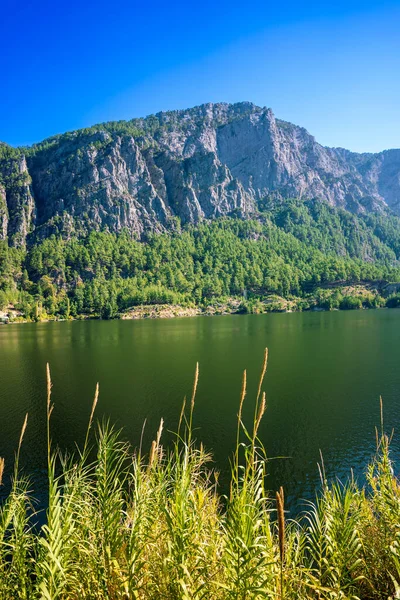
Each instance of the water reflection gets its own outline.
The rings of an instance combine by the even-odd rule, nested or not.
[[[379,394],[384,398],[386,426],[390,430],[398,424],[398,394],[400,387],[399,354],[400,310],[260,315],[150,321],[72,322],[9,326],[0,328],[0,416],[2,431],[0,451],[10,465],[25,413],[29,411],[29,424],[22,457],[27,469],[40,479],[45,457],[45,363],[50,361],[54,386],[53,438],[62,447],[73,447],[74,441],[83,439],[96,382],[100,382],[99,416],[105,414],[124,428],[125,434],[134,444],[138,443],[143,422],[147,418],[145,442],[151,440],[162,415],[168,429],[175,430],[184,394],[190,394],[196,360],[201,364],[195,416],[196,435],[214,450],[216,465],[224,474],[235,439],[236,415],[243,369],[247,367],[249,387],[243,415],[250,422],[264,346],[270,347],[270,359],[265,386],[268,406],[260,434],[271,457],[284,456],[289,458],[271,461],[269,484],[272,490],[283,484],[289,497],[312,497],[318,481],[317,461],[322,450],[328,474],[346,478],[352,468],[359,478],[374,449],[374,427],[379,421]],[[394,457],[399,455],[399,442],[395,436],[393,447]]]

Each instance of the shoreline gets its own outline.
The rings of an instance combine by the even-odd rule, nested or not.
[[[121,320],[125,321],[136,320],[163,320],[179,318],[207,317],[252,315],[271,314],[285,314],[311,312],[346,312],[350,311],[354,312],[366,310],[377,310],[388,309],[388,306],[372,307],[362,307],[357,309],[347,308],[340,309],[336,308],[328,309],[316,307],[302,310],[295,309],[272,310],[257,312],[248,312],[237,310],[216,310],[210,311],[201,307],[187,308],[177,305],[146,305],[129,312],[121,313],[110,319],[105,319],[95,315],[80,315],[75,317],[63,318],[48,318],[35,320],[19,319],[0,322],[0,326],[30,324],[60,322],[91,321],[108,321]]]
[[[119,312],[117,307],[106,315],[99,313],[71,315],[67,314],[62,315],[50,314],[40,307],[35,316],[26,318],[21,308],[17,305],[10,304],[0,312],[0,326],[4,324],[80,320],[109,320],[118,319],[125,320],[181,318],[199,316],[218,316],[238,314],[257,314],[303,312],[328,312],[334,310],[355,310],[400,307],[400,293],[382,296],[377,286],[363,283],[324,287],[317,288],[313,292],[301,297],[292,295],[286,297],[273,293],[247,298],[240,296],[222,297],[206,303],[197,305],[189,299],[186,304],[143,304],[131,306]]]
[[[132,306],[120,312],[116,311],[106,317],[99,313],[62,316],[50,315],[43,311],[39,312],[35,318],[25,318],[21,310],[10,304],[7,308],[0,312],[0,324],[6,324],[82,320],[114,320],[165,319],[201,316],[223,316],[238,314],[258,314],[304,312],[328,312],[334,310],[356,310],[384,308],[394,308],[400,305],[400,294],[396,302],[390,296],[385,298],[380,295],[378,289],[364,284],[353,285],[336,288],[319,288],[313,293],[303,297],[295,296],[284,297],[276,294],[270,294],[249,299],[241,297],[226,297],[207,304],[197,305],[189,301],[187,305],[181,304],[144,304]]]

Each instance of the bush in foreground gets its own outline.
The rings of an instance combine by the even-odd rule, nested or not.
[[[197,368],[191,402],[183,407],[174,446],[165,450],[161,444],[163,421],[146,457],[139,448],[134,452],[120,440],[118,433],[105,422],[99,426],[96,441],[97,459],[90,461],[89,436],[98,395],[97,389],[84,446],[75,457],[65,458],[52,449],[50,441],[51,384],[48,370],[47,412],[49,493],[46,526],[33,528],[36,517],[27,479],[18,472],[19,453],[26,424],[25,420],[16,457],[11,492],[0,509],[0,598],[63,600],[94,599],[186,600],[303,599],[384,599],[400,597],[400,489],[389,459],[389,441],[382,431],[377,440],[377,454],[367,471],[367,487],[361,488],[354,483],[328,485],[321,470],[323,490],[300,521],[285,520],[284,492],[281,488],[274,499],[268,496],[265,487],[267,459],[256,434],[265,409],[265,394],[261,391],[267,363],[266,352],[256,401],[253,426],[248,430],[242,420],[242,408],[246,393],[246,372],[243,378],[238,417],[237,446],[232,460],[230,492],[227,497],[220,495],[217,477],[210,465],[210,455],[192,439],[192,419],[198,376]],[[0,481],[5,463],[0,459]]]

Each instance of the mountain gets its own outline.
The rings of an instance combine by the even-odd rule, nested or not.
[[[59,232],[66,238],[86,235],[93,230],[104,230],[115,233],[125,230],[140,239],[152,232],[162,232],[177,227],[177,216],[183,224],[228,215],[251,217],[267,203],[287,198],[314,199],[357,214],[386,213],[400,214],[400,150],[389,150],[375,154],[358,154],[343,149],[322,147],[305,129],[276,118],[270,109],[244,102],[235,104],[206,104],[192,109],[158,113],[143,119],[107,123],[53,137],[31,147],[15,149],[4,144],[0,144],[0,239],[7,240],[10,246],[21,247]]]

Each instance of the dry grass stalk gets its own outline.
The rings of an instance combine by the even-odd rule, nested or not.
[[[3,457],[0,457],[0,487],[2,484],[4,471],[5,465],[5,461]]]
[[[157,432],[156,441],[156,446],[159,447],[160,443],[161,436],[162,434],[164,421],[163,418],[161,418],[159,428]]]
[[[99,394],[99,383],[97,383],[96,386],[95,394],[92,406],[92,408],[90,416],[88,428],[90,429],[91,425],[92,425],[94,413],[97,405]]]
[[[187,432],[188,430],[188,445],[190,446],[192,439],[192,427],[194,407],[197,388],[199,376],[199,364],[197,361],[196,366],[195,375],[192,395],[191,400],[190,414],[188,427]]]
[[[157,445],[155,440],[153,440],[150,451],[149,457],[148,468],[150,469],[154,463],[157,452]]]
[[[285,556],[285,527],[284,504],[284,493],[283,488],[281,485],[279,492],[276,492],[277,511],[278,521],[278,530],[279,542],[280,558],[282,564]]]
[[[258,387],[256,399],[254,413],[254,417],[253,424],[255,425],[256,422],[258,417],[259,411],[259,402],[261,393],[261,389],[263,384],[264,379],[267,368],[268,358],[268,348],[265,348],[264,355],[263,363]]]
[[[47,393],[47,454],[48,468],[49,478],[50,480],[51,466],[51,448],[50,427],[50,419],[53,409],[54,405],[51,405],[51,390],[52,386],[50,370],[49,363],[47,363],[46,366]]]
[[[159,428],[157,432],[155,444],[155,448],[157,460],[161,461],[162,459],[162,447],[160,444],[161,437],[163,429],[164,422],[163,418],[161,418]]]
[[[191,415],[193,412],[194,406],[198,383],[199,375],[199,363],[197,362],[196,364],[195,377],[194,381],[193,390],[191,401]]]
[[[89,437],[90,430],[92,425],[94,414],[97,405],[99,394],[99,383],[97,383],[96,386],[95,394],[93,402],[90,416],[86,433],[86,435],[83,454],[85,454],[87,448]]]
[[[46,366],[46,370],[47,390],[47,414],[49,420],[54,407],[54,405],[51,405],[51,392],[52,386],[50,370],[49,363],[47,363]]]
[[[255,425],[254,432],[254,439],[256,438],[257,434],[261,421],[266,409],[266,395],[264,391],[263,393],[261,403],[260,402],[257,418]]]
[[[240,400],[239,406],[238,419],[239,425],[242,419],[242,411],[247,389],[247,373],[245,369],[243,373],[242,386]]]
[[[24,435],[26,430],[28,418],[28,413],[27,413],[24,420],[20,435],[19,442],[16,454],[14,469],[15,474],[14,477],[14,486],[17,479],[18,472],[19,466],[19,462],[20,452]]]
[[[247,390],[247,372],[248,371],[244,370],[243,375],[241,392],[239,406],[237,426],[236,446],[235,455],[235,470],[236,482],[239,486],[239,481],[238,477],[239,473],[239,450],[240,432],[242,425],[242,416],[243,406]]]
[[[28,418],[28,413],[26,413],[20,436],[19,440],[18,451],[20,450],[25,432],[26,430]]]
[[[257,405],[261,393],[261,389],[264,379],[267,367],[268,357],[268,348],[265,348],[264,355],[264,359],[260,378],[258,390],[257,395]]]

